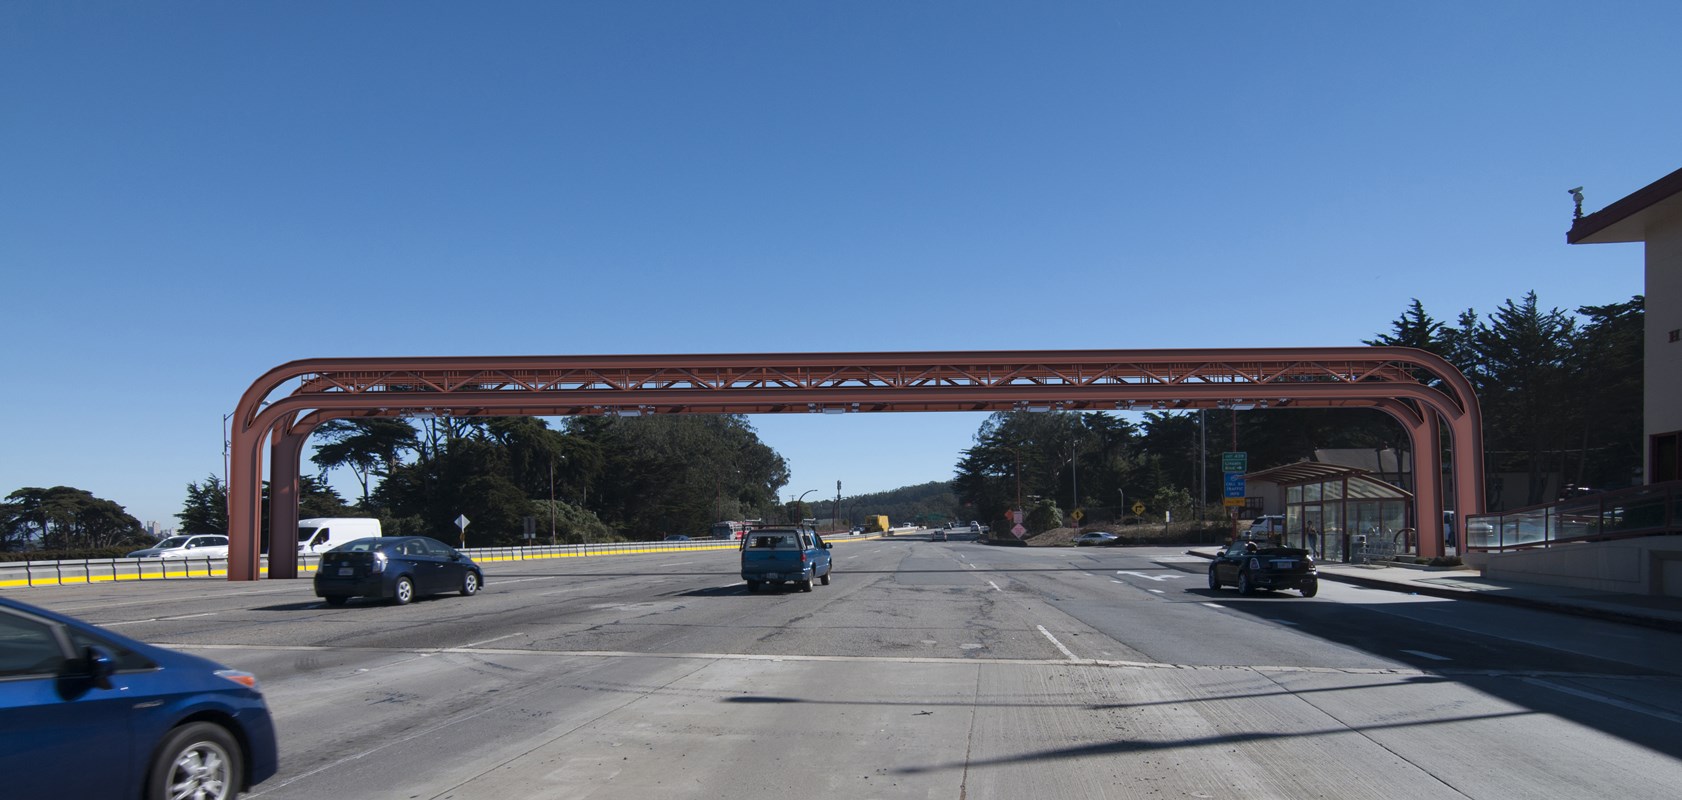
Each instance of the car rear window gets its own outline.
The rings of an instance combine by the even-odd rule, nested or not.
[[[749,546],[753,548],[770,549],[798,549],[798,545],[793,534],[754,534]]]

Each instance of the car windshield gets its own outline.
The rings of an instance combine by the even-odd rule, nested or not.
[[[153,546],[159,548],[176,548],[183,547],[187,544],[191,537],[185,536],[178,536],[168,538]]]

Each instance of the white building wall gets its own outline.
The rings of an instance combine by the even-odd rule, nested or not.
[[[1682,365],[1682,341],[1670,341],[1671,332],[1682,330],[1682,217],[1671,216],[1649,227],[1646,233],[1645,256],[1645,318],[1644,427],[1646,437],[1682,430]],[[1651,459],[1651,448],[1644,442],[1647,458]],[[1647,475],[1653,474],[1649,463]]]

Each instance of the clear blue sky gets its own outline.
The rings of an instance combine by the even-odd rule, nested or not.
[[[3,274],[0,494],[25,486],[76,485],[171,527],[188,483],[222,471],[220,422],[252,380],[275,364],[302,357],[1350,345],[1385,330],[1415,296],[1439,319],[1536,291],[1545,308],[1621,301],[1641,291],[1640,245],[1566,247],[1571,187],[1584,184],[1591,212],[1682,165],[1677,45],[1682,2],[1135,3],[831,2],[353,3],[9,2],[0,5],[0,264]],[[978,415],[757,416],[762,437],[791,461],[790,493],[864,492],[946,478],[980,422]]]

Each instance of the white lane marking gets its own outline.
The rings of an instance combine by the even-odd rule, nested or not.
[[[1419,657],[1439,661],[1448,661],[1453,659],[1448,657],[1421,651],[1404,649],[1399,652],[1401,652],[1413,655]]]
[[[169,621],[211,616],[219,612],[209,612],[205,613],[185,615],[169,617],[160,617],[136,620],[102,623],[99,627],[111,627],[130,624],[135,624],[148,622]]]
[[[180,642],[148,642],[173,649],[210,652],[259,650],[266,652],[344,652],[398,654],[412,653],[416,659],[439,654],[456,654],[547,659],[597,658],[610,659],[672,659],[677,660],[873,664],[940,664],[973,665],[980,661],[992,664],[1043,666],[1068,665],[1067,658],[994,658],[915,656],[867,656],[617,651],[580,650],[534,650],[510,648],[438,648],[434,649],[355,647],[303,645],[204,644]],[[1329,674],[1389,676],[1436,674],[1422,669],[1392,666],[1371,668],[1270,665],[1256,664],[1237,667],[1280,674]],[[1206,665],[1102,659],[1077,659],[1077,663],[1148,670],[1211,671],[1225,672],[1234,669],[1233,665]],[[1531,677],[1529,673],[1475,672],[1478,677],[1502,676]],[[1563,679],[1584,678],[1583,674],[1558,675]],[[1628,676],[1609,675],[1605,678],[1624,678]]]
[[[986,582],[993,587],[997,591],[1002,591],[1002,589],[993,581],[990,580]]]
[[[525,635],[522,633],[514,633],[494,638],[462,645],[459,647],[470,648],[518,636]]]
[[[1613,706],[1628,711],[1639,713],[1675,723],[1682,723],[1682,716],[1650,708],[1605,695],[1534,678],[1522,678],[1523,682],[1533,685],[1554,690],[1581,698]]]
[[[1216,603],[1204,602],[1200,604],[1212,608],[1222,609],[1225,607],[1221,605]]]
[[[1129,575],[1158,582],[1165,580],[1172,580],[1179,579],[1186,576],[1176,574],[1152,575],[1129,571],[1117,571],[1117,574]]]
[[[563,577],[571,577],[557,575],[555,576],[543,576],[507,579],[500,579],[494,582],[498,586],[530,581],[545,580],[554,580]]]
[[[1078,661],[1079,659],[1073,652],[1059,641],[1042,625],[1037,625],[1038,630],[1061,652],[1070,660]]]
[[[1149,589],[1148,591],[1152,593],[1165,594],[1164,590],[1156,589]]]
[[[98,603],[80,606],[74,606],[56,607],[52,609],[61,613],[75,613],[91,609],[106,609],[129,606],[174,603],[179,603],[189,600],[207,599],[222,596],[216,595],[201,594],[183,598],[169,597],[159,597],[151,599],[117,603]],[[289,587],[284,589],[232,592],[240,596],[291,593],[299,590],[295,588]]]
[[[724,585],[718,588],[729,588],[737,586],[745,585],[745,581],[739,581],[734,583]]]
[[[1197,556],[1168,556],[1150,559],[1157,563],[1187,563],[1202,562],[1207,563],[1209,559]]]

